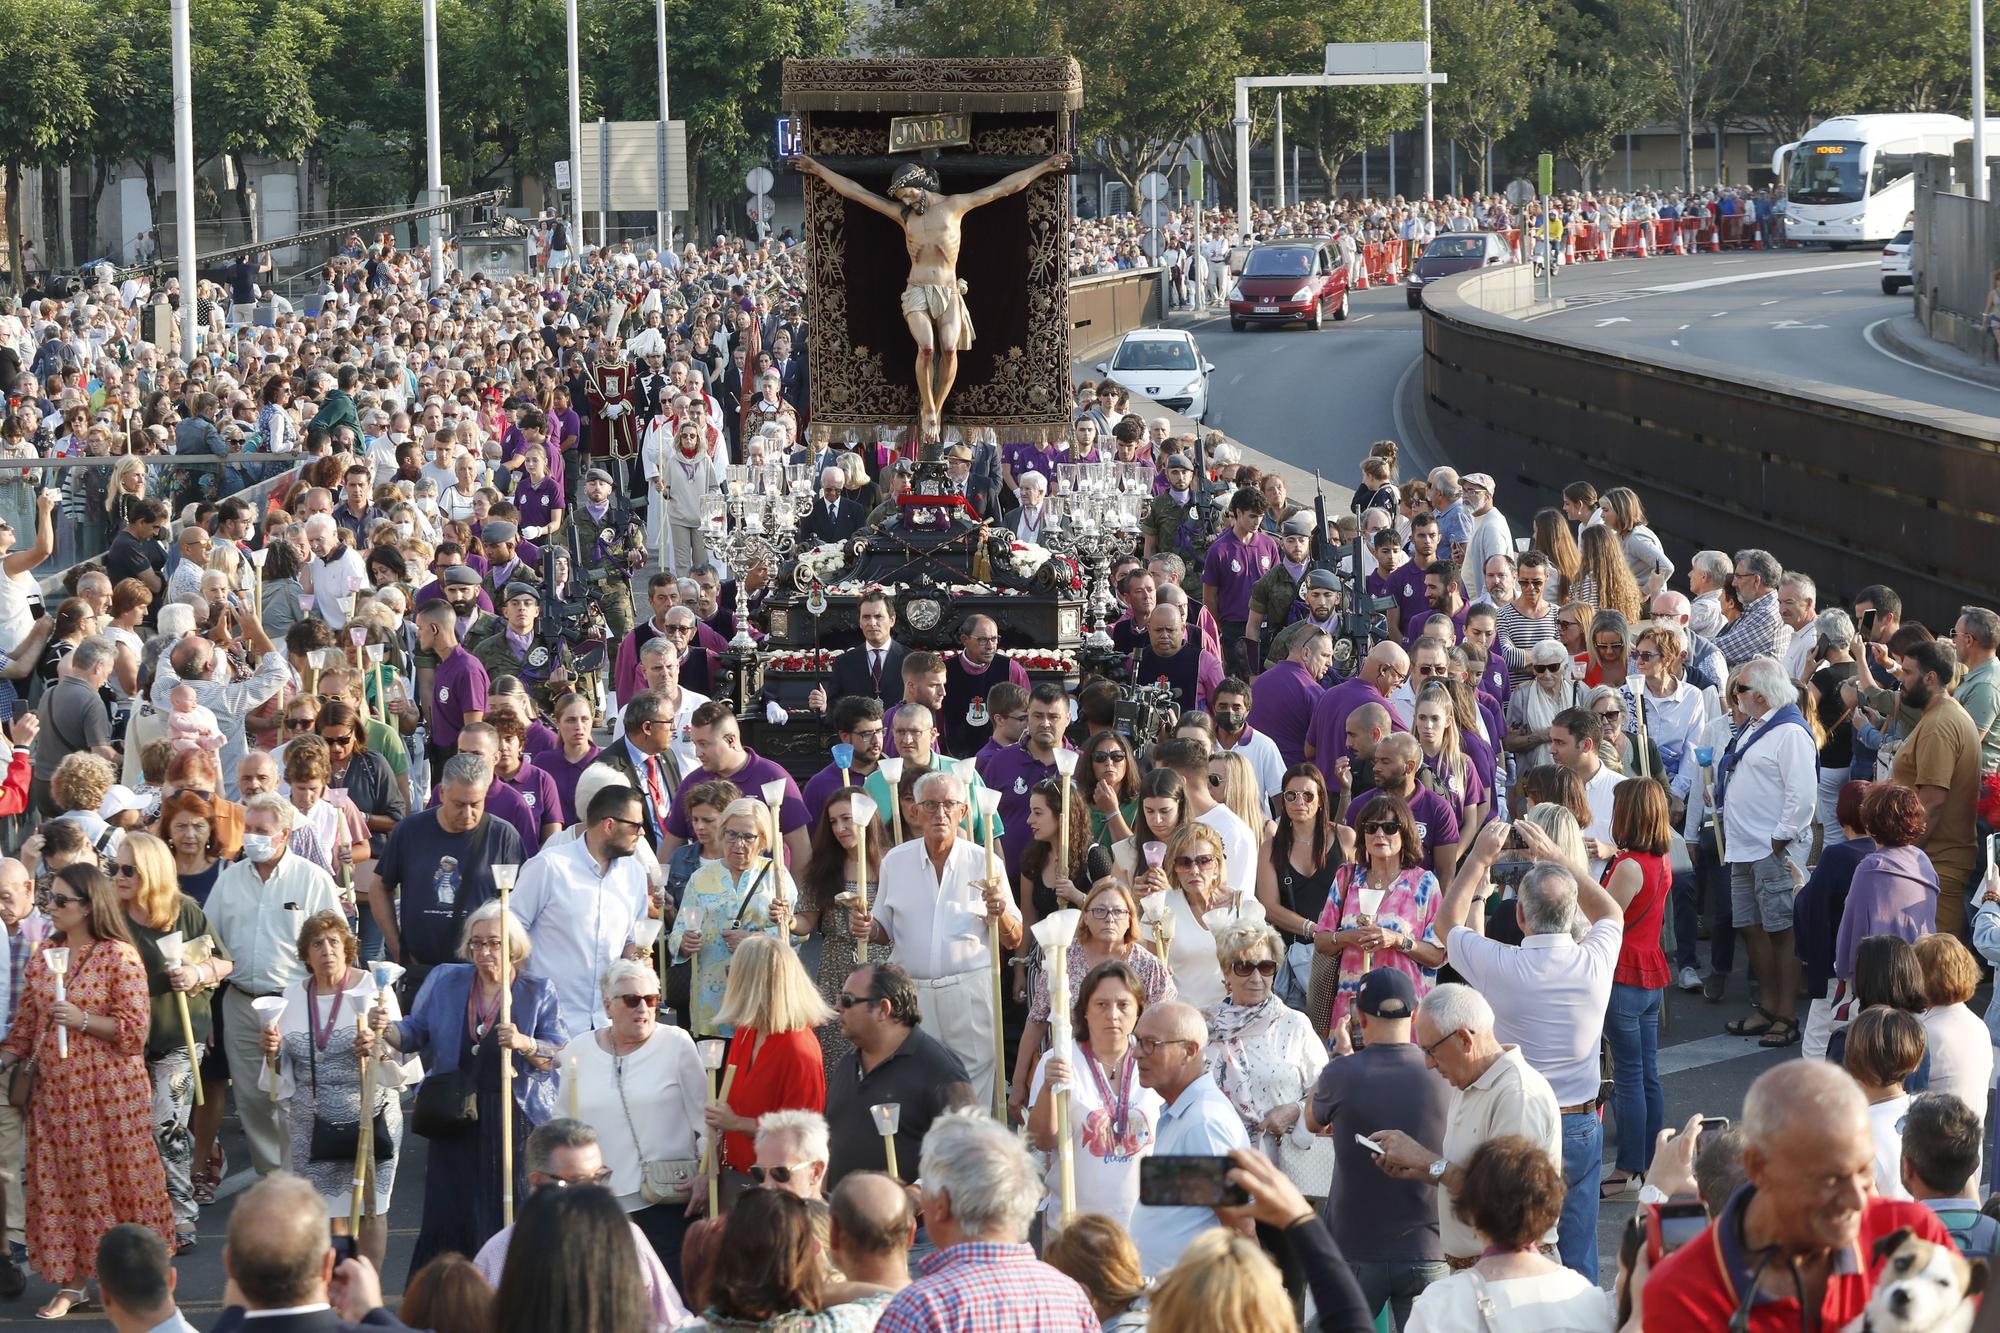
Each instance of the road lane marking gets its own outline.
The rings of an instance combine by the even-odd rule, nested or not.
[[[1745,275],[1732,275],[1719,278],[1692,280],[1687,282],[1659,285],[1646,289],[1650,293],[1670,293],[1691,291],[1781,277],[1789,277],[1820,272],[1845,270],[1879,265],[1879,258],[1828,264],[1779,269]]]
[[[1912,368],[1992,392],[1994,386],[1920,363],[1884,347],[1879,340],[1876,330],[1896,317],[1892,316],[1875,321],[1862,329],[1862,337],[1874,351]]]
[[[1660,1048],[1657,1056],[1658,1074],[1662,1077],[1708,1067],[1759,1054],[1768,1049],[1760,1045],[1756,1037],[1738,1037],[1724,1034],[1690,1041]]]
[[[1690,328],[1691,324],[1684,324],[1679,327],[1677,331],[1684,331]]]
[[[1670,345],[1676,347],[1680,346],[1680,340],[1676,338],[1677,339],[1670,339]]]
[[[1778,299],[1775,299],[1767,301],[1761,302],[1760,305],[1767,306],[1779,303]]]
[[[1602,328],[1615,324],[1632,322],[1628,317],[1609,317],[1611,318],[1602,319],[1595,322],[1595,327]]]
[[[1718,311],[1712,313],[1708,318],[1718,318],[1726,316],[1729,312],[1727,311]]]

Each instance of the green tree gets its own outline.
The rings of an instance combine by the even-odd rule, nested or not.
[[[78,148],[90,165],[90,206],[84,219],[83,257],[99,254],[96,237],[98,205],[114,164],[136,161],[144,172],[150,212],[156,211],[158,189],[154,164],[157,157],[170,157],[173,150],[170,43],[166,8],[130,0],[102,0],[92,6],[93,22],[79,57],[89,82],[89,98],[94,112],[91,128]]]
[[[88,135],[94,118],[89,78],[78,57],[94,19],[89,6],[79,0],[0,0],[0,50],[12,51],[6,96],[0,98],[0,164],[4,164],[7,228],[13,280],[18,290],[23,281],[21,255],[20,180],[23,167],[51,167],[75,157]]]
[[[303,51],[302,0],[205,0],[190,7],[197,162],[223,155],[231,160],[236,207],[254,241],[260,227],[243,160],[248,153],[282,161],[305,157],[319,123]]]
[[[1586,190],[1591,189],[1597,168],[1613,156],[1617,136],[1642,120],[1655,99],[1654,88],[1645,80],[1626,76],[1607,55],[1602,67],[1551,70],[1531,93],[1524,129],[1539,150],[1546,150],[1573,163]]]
[[[1433,9],[1434,67],[1447,73],[1449,80],[1435,98],[1436,115],[1450,134],[1466,147],[1479,190],[1488,189],[1484,165],[1493,145],[1525,116],[1534,85],[1540,79],[1555,37],[1546,20],[1546,0],[1438,0]]]
[[[1070,36],[1076,51],[1098,53],[1092,61],[1083,62],[1085,95],[1079,132],[1091,155],[1135,192],[1139,178],[1172,158],[1178,146],[1207,122],[1227,118],[1232,100],[1232,77],[1241,67],[1227,0],[1185,0],[1171,5],[1155,0],[1102,0],[1097,4],[1083,7],[1072,22]]]

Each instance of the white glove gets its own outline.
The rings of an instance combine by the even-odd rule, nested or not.
[[[623,415],[630,410],[628,404],[620,402],[609,404],[603,409],[602,415],[608,420],[614,420]]]
[[[768,701],[766,708],[766,718],[768,723],[775,725],[784,725],[788,720],[788,712],[774,701]]]

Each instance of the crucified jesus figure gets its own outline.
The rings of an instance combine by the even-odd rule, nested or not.
[[[972,346],[973,330],[963,297],[967,284],[955,274],[961,243],[961,221],[971,210],[1022,190],[1047,173],[1066,168],[1069,154],[1060,152],[1035,165],[1005,177],[984,188],[959,195],[943,195],[937,175],[926,165],[912,161],[896,169],[885,198],[803,154],[797,159],[801,169],[822,179],[834,191],[887,217],[902,227],[912,268],[900,301],[906,323],[917,347],[916,374],[921,440],[926,443],[941,440],[943,406],[955,380],[958,353]]]

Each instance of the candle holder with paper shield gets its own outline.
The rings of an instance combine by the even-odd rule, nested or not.
[[[1055,861],[1065,875],[1070,872],[1066,864],[1070,842],[1071,792],[1075,785],[1074,776],[1080,756],[1076,750],[1058,747],[1054,752],[1053,763],[1060,777],[1059,820],[1059,833]]]
[[[773,903],[782,902],[789,912],[794,906],[787,877],[784,870],[782,822],[781,815],[788,785],[788,779],[775,779],[762,784],[760,791],[768,813],[767,835]],[[792,939],[793,923],[789,918],[779,932],[780,941],[788,948],[794,947]]]
[[[854,757],[854,747],[851,743],[839,742],[829,747],[832,760],[841,773],[841,787],[849,786],[852,782],[852,769]]]
[[[175,989],[173,992],[187,1050],[194,1089],[194,1106],[205,1105],[201,1086],[200,1063],[186,993]],[[158,938],[155,946],[161,957],[162,963],[170,970],[177,970],[188,965],[188,944],[182,931],[176,930]]]
[[[1081,913],[1075,908],[1062,909],[1038,920],[1032,930],[1044,952],[1050,997],[1051,1051],[1066,1062],[1074,1062],[1066,955],[1081,921]],[[1055,1088],[1055,1106],[1060,1208],[1062,1220],[1066,1221],[1075,1208],[1075,1173],[1068,1087]]]
[[[886,1172],[892,1179],[901,1180],[895,1143],[895,1136],[900,1126],[900,1104],[894,1101],[872,1105],[870,1111],[878,1133],[882,1138],[885,1152]]]
[[[730,1068],[718,1092],[717,1075],[726,1060],[727,1042],[721,1039],[711,1038],[695,1042],[700,1062],[707,1073],[711,1103],[727,1100],[735,1072],[734,1066]],[[719,1170],[715,1165],[719,1149],[719,1133],[709,1132],[701,1160],[701,1170],[708,1178],[709,1216],[719,1218]]]
[[[41,950],[45,965],[52,975],[55,1002],[59,1004],[66,1003],[66,978],[70,968],[70,949],[66,947],[52,947]],[[68,1028],[58,1025],[56,1029],[58,1059],[66,1059],[68,1055]]]
[[[662,922],[657,916],[640,916],[634,923],[630,938],[631,944],[643,954],[654,955],[663,938]],[[663,969],[661,976],[661,1000],[664,1005],[665,977]]]
[[[648,919],[653,923],[651,950],[654,957],[664,1005],[670,962],[667,935],[665,929],[666,891],[670,876],[669,867],[656,861],[647,871],[650,895],[656,914]]]
[[[277,1029],[287,1006],[283,996],[262,996],[253,998],[251,1002],[261,1027],[268,1032]],[[266,1056],[270,1086],[268,1099],[274,1103],[278,1100],[278,1086],[279,1068],[277,1054]]]
[[[511,1026],[511,993],[513,982],[512,936],[510,895],[517,882],[520,869],[519,864],[495,864],[490,868],[502,910],[500,1010],[498,1022]],[[512,1084],[514,1060],[511,1053],[503,1052],[500,1061],[500,1105],[503,1109],[500,1128],[502,1207],[503,1221],[507,1226],[513,1223],[513,1190],[514,1172],[513,1115],[506,1112],[514,1106]]]
[[[989,964],[994,1046],[993,1112],[995,1119],[1004,1125],[1008,1123],[1006,1096],[1008,1085],[1005,1050],[1000,925],[1000,917],[989,911],[983,895],[975,896],[965,909],[971,914],[985,919],[988,927]],[[993,841],[991,816],[985,820],[986,882],[1004,882]],[[979,792],[981,810],[985,810],[987,796],[992,797],[993,809],[997,812],[999,794],[982,788]]]
[[[855,832],[855,851],[859,868],[853,902],[864,915],[868,910],[868,865],[867,842],[868,831],[877,817],[879,810],[875,799],[864,791],[858,790],[851,796],[849,809]],[[855,957],[857,964],[866,963],[868,954],[868,940],[855,939]]]
[[[900,756],[886,756],[878,761],[877,769],[888,789],[890,806],[892,843],[898,845],[904,840],[900,812],[901,807],[900,784],[905,762]]]
[[[1174,918],[1167,894],[1176,891],[1172,889],[1143,898],[1140,906],[1141,922],[1149,930],[1154,951],[1162,963],[1167,963],[1174,931]]]

